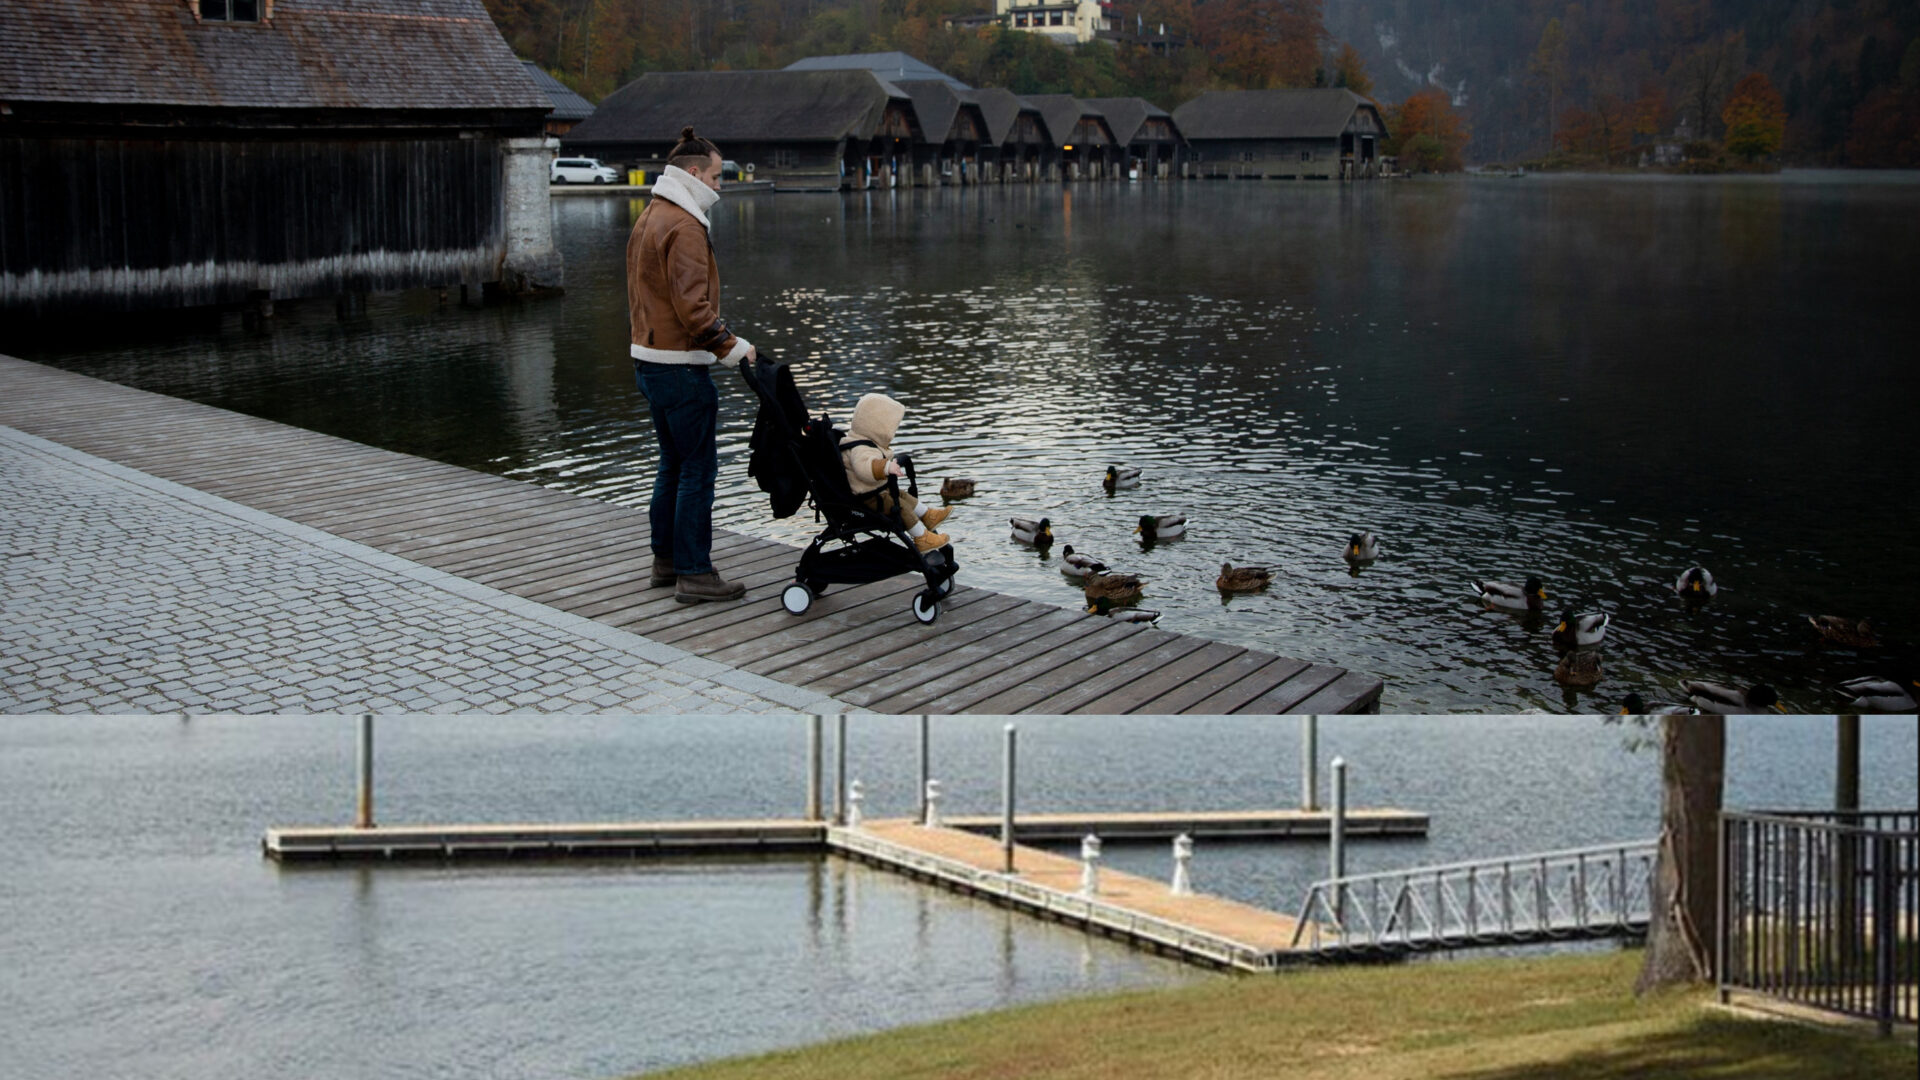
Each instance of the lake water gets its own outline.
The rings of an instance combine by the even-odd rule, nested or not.
[[[1385,678],[1387,712],[1609,711],[1629,689],[1655,697],[1684,677],[1775,684],[1795,712],[1834,708],[1833,682],[1896,664],[1920,635],[1920,462],[1907,437],[1920,387],[1912,293],[1920,266],[1920,176],[1790,173],[1772,177],[1466,179],[1349,185],[1238,183],[1107,184],[723,198],[715,215],[729,321],[764,349],[795,361],[809,403],[843,417],[863,391],[887,391],[909,406],[898,440],[930,477],[973,476],[981,489],[949,519],[966,582],[1065,606],[1079,600],[1053,561],[1009,542],[1008,516],[1050,517],[1059,540],[1143,577],[1163,628],[1359,669]],[[329,303],[283,304],[270,332],[247,332],[233,315],[219,325],[110,343],[0,346],[86,373],[620,503],[644,505],[651,488],[652,434],[626,358],[623,251],[638,199],[578,196],[553,202],[570,288],[562,300],[468,310],[422,295],[376,298],[346,320]],[[1604,681],[1591,693],[1557,687],[1546,626],[1479,609],[1468,582],[1546,580],[1549,624],[1561,606],[1612,613]],[[773,521],[743,467],[755,405],[737,377],[723,371],[721,525],[801,543],[812,518]],[[1821,647],[1801,615],[1872,617],[1888,644],[1883,651]],[[1223,601],[1211,583],[1222,560],[1279,567],[1267,592]],[[1724,588],[1704,610],[1686,611],[1668,587],[1692,563],[1709,567]],[[1130,531],[1141,513],[1187,513],[1192,535],[1143,550]],[[1355,577],[1338,556],[1354,529],[1377,532],[1386,557]],[[1110,461],[1143,469],[1141,487],[1108,496],[1098,482]]]
[[[838,859],[280,867],[259,854],[266,827],[343,822],[352,816],[355,722],[347,717],[13,718],[0,725],[0,1039],[8,1080],[135,1076],[148,1080],[357,1077],[605,1077],[1085,993],[1174,985],[1219,977]],[[805,727],[798,717],[385,718],[377,729],[377,815],[384,823],[558,821],[800,815],[804,801]],[[1410,807],[1433,815],[1429,838],[1351,843],[1354,872],[1645,838],[1657,827],[1658,755],[1626,749],[1623,729],[1590,718],[1327,718],[1320,751],[1347,759],[1354,805]],[[1043,718],[1021,722],[1021,805],[1035,811],[1295,806],[1300,728],[1292,719]],[[1830,806],[1834,724],[1827,717],[1759,717],[1730,723],[1728,805],[1775,808]],[[1326,865],[1322,844],[1200,843],[1193,870],[1197,888],[1289,912]],[[1000,721],[937,717],[932,757],[954,812],[993,813],[998,804]],[[850,725],[849,763],[877,816],[910,814],[917,758],[911,719],[858,717]],[[1862,804],[1911,808],[1916,802],[1916,728],[1911,718],[1864,720]],[[1165,845],[1108,845],[1108,865],[1164,879],[1171,867]]]

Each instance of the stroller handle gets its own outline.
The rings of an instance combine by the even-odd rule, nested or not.
[[[895,459],[900,464],[905,472],[908,483],[908,493],[918,499],[919,495],[915,469],[910,455],[905,453],[895,455]]]

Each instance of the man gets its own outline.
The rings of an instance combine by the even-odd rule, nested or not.
[[[711,562],[711,525],[717,469],[716,433],[718,396],[710,374],[711,365],[756,358],[754,346],[728,329],[719,313],[720,283],[707,212],[718,200],[723,158],[711,142],[696,136],[690,125],[683,132],[631,233],[626,251],[632,356],[639,390],[647,398],[661,453],[650,506],[652,587],[674,586],[677,602],[734,600],[745,594],[744,584],[723,580]]]

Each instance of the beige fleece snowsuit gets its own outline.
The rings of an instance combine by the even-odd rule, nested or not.
[[[886,464],[894,459],[890,444],[904,415],[904,406],[884,394],[869,393],[859,400],[848,423],[848,434],[842,441],[842,455],[851,489],[858,496],[864,496],[868,504],[884,512],[891,512],[890,498],[884,489],[887,477]],[[916,498],[902,490],[900,497],[902,520],[910,531],[919,521]],[[877,445],[847,447],[845,443],[868,439]]]

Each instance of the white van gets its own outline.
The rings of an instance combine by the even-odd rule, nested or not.
[[[572,158],[562,157],[554,160],[550,166],[550,184],[579,183],[610,184],[618,181],[618,172],[594,158]]]

